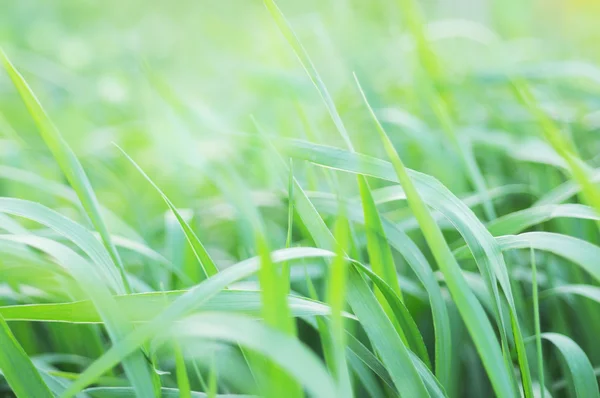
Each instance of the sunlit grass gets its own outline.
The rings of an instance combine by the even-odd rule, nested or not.
[[[3,72],[0,85],[0,395],[24,397],[377,397],[599,397],[600,267],[599,131],[600,55],[579,31],[594,28],[581,22],[577,33],[556,35],[560,12],[511,0],[501,7],[489,0],[467,10],[407,0],[396,2],[278,2],[145,4],[102,4],[85,9],[69,4],[36,5],[24,0],[0,16]],[[568,6],[570,24],[593,11],[591,5]],[[526,26],[514,17],[518,9],[522,17],[544,15],[543,21]]]

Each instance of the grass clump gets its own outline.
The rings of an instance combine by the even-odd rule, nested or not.
[[[0,395],[23,397],[456,397],[598,397],[600,314],[598,150],[600,71],[596,46],[588,44],[596,33],[586,17],[599,14],[594,4],[565,4],[560,16],[583,31],[552,37],[554,10],[528,8],[512,0],[501,10],[494,1],[481,2],[483,13],[451,18],[445,2],[424,4],[411,0],[359,4],[344,0],[331,3],[246,2],[234,11],[220,3],[207,6],[185,1],[174,7],[148,3],[130,7],[110,2],[84,9],[74,4],[35,5],[28,0],[9,5],[3,16],[0,97]],[[546,14],[548,19],[524,28],[514,17],[515,9],[530,15]]]

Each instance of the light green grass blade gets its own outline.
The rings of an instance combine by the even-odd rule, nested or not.
[[[543,354],[542,348],[541,333],[538,290],[537,269],[535,254],[535,250],[531,249],[530,254],[532,274],[532,295],[534,318],[534,328],[536,344],[536,348],[538,371],[538,382],[540,386],[540,394],[541,398],[544,398],[545,394],[544,369]]]
[[[2,50],[0,52],[4,66],[35,122],[43,138],[70,184],[77,194],[81,203],[92,223],[101,236],[104,244],[114,264],[119,270],[125,292],[131,292],[125,269],[118,253],[112,241],[108,230],[101,216],[99,203],[88,179],[78,159],[51,121],[25,80],[15,68]]]
[[[515,235],[502,236],[497,238],[498,244],[503,251],[514,249],[526,249],[531,248],[549,252],[565,258],[573,262],[578,265],[598,281],[600,281],[600,268],[598,268],[597,263],[600,253],[600,247],[586,241],[566,235],[562,234],[546,232],[529,232]],[[470,257],[470,253],[463,247],[455,251],[456,258],[466,258]]]
[[[558,205],[547,205],[530,207],[526,209],[508,214],[497,219],[489,223],[487,227],[491,234],[495,236],[516,234],[532,226],[557,218],[570,218],[594,220],[600,220],[600,215],[592,208],[588,206],[579,204],[562,204]]]
[[[507,270],[499,248],[492,236],[471,210],[438,181],[432,177],[412,170],[406,170],[417,188],[419,193],[429,206],[440,211],[447,217],[451,219],[453,223],[459,230],[473,251],[481,254],[475,257],[490,289],[494,294],[496,315],[500,306],[500,300],[492,278],[496,276],[510,305],[510,322],[518,349],[520,364],[525,385],[529,383],[529,374],[524,351],[524,345],[520,328],[516,319],[516,310],[512,296]],[[372,176],[394,182],[399,182],[391,164],[381,160],[364,155],[349,152],[336,148],[314,144],[296,140],[279,141],[280,148],[290,156],[310,161],[323,166],[348,172]]]
[[[197,308],[231,284],[247,277],[258,271],[260,264],[260,258],[254,257],[243,261],[222,271],[210,278],[205,280],[181,296],[168,307],[157,315],[152,321],[138,327],[126,337],[112,347],[81,374],[80,378],[73,383],[65,393],[64,397],[71,397],[91,383],[99,376],[119,362],[123,358],[164,329],[164,325],[173,323]],[[321,257],[333,257],[335,253],[320,249],[299,247],[280,250],[271,253],[271,260],[276,263],[297,259]]]
[[[51,240],[31,235],[19,236],[10,236],[0,235],[0,239],[26,244],[44,252],[56,259],[58,263],[67,269],[77,281],[80,287],[90,298],[104,322],[110,338],[115,343],[125,337],[132,329],[131,325],[124,317],[109,291],[104,284],[98,282],[101,277],[91,265],[81,256],[69,248]],[[149,366],[141,351],[132,350],[132,355],[123,359],[123,366],[128,377],[138,396],[149,397],[154,397],[153,386]]]
[[[504,361],[498,342],[493,338],[494,332],[481,306],[473,295],[462,275],[459,267],[439,228],[433,219],[429,210],[422,200],[405,167],[388,137],[376,118],[363,92],[363,97],[373,118],[387,154],[391,161],[399,181],[405,191],[410,206],[421,227],[424,236],[442,272],[446,278],[446,282],[475,344],[493,387],[498,396],[514,396],[512,371],[501,365]]]
[[[122,153],[134,166],[161,196],[171,211],[172,211],[184,232],[187,239],[203,271],[205,278],[211,277],[217,273],[218,269],[211,257],[203,245],[189,225],[181,215],[171,201],[140,167],[124,150],[117,146],[117,147]]]
[[[559,286],[546,290],[541,293],[541,297],[543,298],[554,295],[564,296],[567,297],[572,294],[587,298],[594,301],[600,303],[600,287],[589,285],[576,284],[576,285],[569,284]]]
[[[102,273],[101,281],[114,289],[119,292],[120,281],[119,274],[112,263],[111,259],[103,245],[85,227],[42,205],[34,202],[11,198],[0,198],[0,212],[26,218],[47,226],[73,243],[86,253]]]
[[[182,321],[182,327],[176,327],[173,331],[174,337],[181,338],[184,343],[187,338],[196,339],[214,339],[239,344],[258,352],[278,365],[302,384],[313,397],[330,398],[336,396],[336,390],[335,383],[318,357],[309,349],[296,339],[243,316],[212,313],[205,314],[196,315]]]
[[[573,340],[566,336],[556,333],[543,333],[541,336],[552,343],[561,353],[565,361],[570,372],[570,375],[574,389],[578,397],[586,397],[595,398],[600,397],[600,394],[593,367],[585,353]]]
[[[386,301],[385,302],[391,312],[391,318],[398,322],[399,328],[395,326],[404,343],[410,347],[411,349],[428,368],[431,368],[427,350],[422,337],[410,313],[396,292],[382,279],[370,269],[360,263],[353,261],[353,265],[359,269],[364,275],[368,277],[379,290]]]
[[[277,25],[279,30],[293,50],[295,54],[311,81],[314,85],[319,93],[323,101],[330,116],[348,148],[352,151],[353,147],[350,138],[341,118],[336,109],[334,102],[317,70],[313,64],[309,56],[281,11],[273,0],[264,0],[265,5]]]
[[[364,213],[365,227],[370,264],[374,271],[402,298],[396,270],[391,250],[387,243],[387,241],[381,220],[373,199],[368,182],[364,176],[358,176],[358,180]]]
[[[355,312],[359,309],[362,313],[363,319],[358,315],[359,320],[370,336],[372,343],[378,347],[378,351],[387,367],[398,391],[409,391],[426,394],[417,396],[428,396],[425,387],[410,357],[409,352],[389,320],[375,299],[362,277],[358,274],[356,278],[352,277],[347,294],[349,304]],[[336,247],[336,241],[324,222],[300,186],[298,185],[295,190],[297,196],[296,203],[303,202],[303,207],[297,205],[296,209],[317,245],[323,247]],[[369,306],[361,300],[368,300]]]
[[[383,218],[382,223],[389,245],[398,251],[405,259],[420,281],[426,288],[432,312],[436,339],[435,351],[436,376],[443,386],[448,380],[451,364],[451,331],[447,308],[440,288],[428,261],[415,243],[396,225]],[[360,203],[351,203],[341,200],[336,200],[331,197],[316,197],[312,199],[317,203],[320,210],[333,215],[339,213],[337,207],[340,203],[346,207],[345,213],[352,222],[364,223],[364,215]],[[418,346],[423,343],[419,334],[411,332],[410,322],[402,327],[407,333],[411,348],[418,353],[422,360],[428,363],[427,352]],[[376,285],[382,283],[381,290],[386,296],[388,303],[397,302],[401,306],[401,301],[391,288],[371,271],[366,267],[364,271]],[[402,310],[398,309],[395,314],[402,314]]]
[[[0,306],[0,313],[6,320],[19,321],[62,322],[73,323],[102,323],[103,321],[91,301],[77,301],[64,303],[47,303]],[[181,291],[171,291],[144,293],[114,297],[115,301],[127,319],[131,322],[150,322],[157,312],[165,309],[178,298],[188,291]],[[199,306],[198,311],[236,312],[259,317],[262,309],[260,291],[227,289],[219,293]],[[297,296],[290,295],[287,299],[289,304],[291,315],[296,317],[327,316],[331,314],[331,310],[329,306],[321,302]],[[343,312],[342,316],[352,319],[353,315]]]
[[[381,357],[398,391],[406,396],[427,397],[429,394],[417,370],[413,364],[408,350],[396,332],[391,322],[387,317],[363,278],[356,269],[352,268],[349,271],[349,281],[348,300],[354,312],[365,329],[372,343]]]
[[[175,344],[174,349],[174,353],[176,368],[176,376],[179,393],[179,398],[191,398],[192,396],[184,357],[182,351],[181,347],[177,344]]]
[[[95,387],[84,390],[87,395],[93,398],[130,398],[134,391],[129,387]],[[169,388],[163,387],[161,390],[161,398],[180,398],[180,390],[173,388]],[[238,394],[217,394],[215,398],[256,398],[255,396]],[[204,393],[192,391],[190,396],[193,398],[207,398],[210,396]]]
[[[575,147],[570,140],[568,140],[554,123],[544,112],[540,107],[525,81],[513,81],[512,85],[521,103],[532,113],[539,125],[544,138],[548,141],[553,148],[565,161],[574,180],[580,185],[585,201],[600,213],[600,190],[593,181],[591,170],[581,159],[578,155]]]
[[[348,225],[342,214],[338,218],[335,225],[335,237],[338,244],[336,251],[336,256],[330,265],[327,289],[327,300],[331,308],[331,336],[333,364],[334,372],[338,386],[338,395],[341,397],[350,397],[354,396],[351,383],[345,351],[346,349],[346,336],[343,313],[346,301],[347,285],[348,263],[345,256],[349,242],[349,232]]]
[[[261,291],[262,305],[262,313],[265,324],[282,333],[292,337],[296,335],[296,325],[290,313],[290,309],[288,305],[286,292],[289,288],[284,285],[284,279],[272,261],[265,237],[259,231],[256,232],[257,248],[261,263],[258,273]],[[267,387],[268,396],[275,398],[280,396],[299,397],[303,396],[301,387],[292,377],[285,372],[281,370],[279,366],[275,364],[269,364],[268,370],[270,382]]]
[[[0,343],[1,347],[0,354],[0,369],[4,377],[15,394],[18,398],[37,397],[44,398],[53,396],[48,387],[44,382],[38,371],[24,350],[15,338],[3,317],[0,315]]]

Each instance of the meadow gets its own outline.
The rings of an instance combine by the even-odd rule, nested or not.
[[[592,1],[415,1],[243,1],[119,2],[8,0],[0,14],[0,319],[0,397],[265,397],[269,398],[424,397],[600,397],[597,377],[600,373],[600,97],[599,6]]]

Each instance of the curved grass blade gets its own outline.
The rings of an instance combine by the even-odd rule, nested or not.
[[[105,323],[109,336],[113,342],[121,341],[132,329],[131,325],[124,317],[106,286],[98,281],[101,277],[94,268],[81,256],[69,248],[56,242],[43,238],[31,235],[21,236],[0,236],[1,239],[25,244],[45,252],[54,258],[60,264],[66,268],[77,281],[82,289],[90,298]],[[128,357],[123,359],[123,366],[128,377],[136,391],[137,395],[143,397],[154,397],[153,383],[149,368],[145,358],[140,351],[136,351]]]
[[[556,333],[543,333],[541,337],[551,342],[561,353],[568,367],[573,385],[574,390],[578,397],[582,397],[599,398],[600,394],[593,367],[585,353],[573,340],[566,336]]]
[[[542,292],[541,295],[542,298],[547,297],[553,295],[563,295],[567,296],[573,294],[590,299],[599,303],[600,303],[600,287],[595,286],[591,285],[585,285],[577,284],[573,285],[569,284],[570,285],[564,285],[558,286]]]
[[[19,199],[9,198],[0,198],[0,212],[26,218],[46,226],[60,234],[75,244],[89,256],[95,264],[101,267],[103,277],[100,280],[110,286],[117,291],[122,291],[119,275],[104,247],[85,227],[42,205],[37,203]]]
[[[46,192],[58,198],[64,199],[80,208],[81,204],[77,195],[73,189],[60,183],[44,178],[37,174],[17,168],[3,165],[0,165],[0,178],[2,178],[25,185],[34,189]],[[113,233],[122,234],[139,242],[143,242],[143,240],[135,230],[110,210],[100,204],[100,211],[107,225],[111,227]]]
[[[77,301],[65,303],[49,303],[0,306],[0,314],[7,320],[16,321],[60,322],[75,323],[102,323],[103,321],[91,301]],[[166,308],[187,291],[166,291],[160,292],[144,293],[120,296],[115,296],[114,299],[126,318],[131,322],[150,322],[157,312]],[[260,296],[260,292],[256,291],[227,289],[221,292],[198,307],[198,311],[237,312],[254,316],[260,316],[262,306]],[[323,303],[297,296],[289,295],[288,301],[292,315],[297,317],[326,316],[331,314],[331,308]],[[342,311],[342,317],[354,319],[352,315]]]
[[[429,369],[431,366],[426,348],[421,335],[410,313],[396,292],[381,278],[371,270],[365,266],[353,260],[352,264],[370,279],[382,294],[388,307],[392,311],[393,319],[399,323],[399,334],[402,339]]]
[[[177,326],[171,333],[175,337],[183,339],[190,338],[196,339],[201,338],[224,341],[239,344],[260,353],[278,365],[297,380],[315,397],[329,398],[336,396],[336,390],[335,383],[318,357],[298,340],[268,327],[251,319],[238,315],[229,315],[213,313],[206,313],[190,317],[182,321],[181,327]]]
[[[427,397],[429,394],[419,374],[412,361],[410,353],[396,332],[391,322],[387,317],[363,278],[353,266],[349,271],[349,281],[348,300],[354,312],[363,326],[372,343],[381,357],[398,391],[409,396]]]
[[[356,80],[366,105],[375,122],[376,129],[383,143],[386,152],[391,161],[398,179],[405,191],[408,202],[416,217],[427,242],[442,272],[446,278],[446,282],[476,346],[496,394],[500,396],[514,396],[512,368],[509,372],[506,367],[500,366],[501,363],[506,363],[498,344],[493,337],[493,330],[483,310],[466,283],[458,265],[440,230],[420,196],[405,167],[370,106],[364,93]]]
[[[204,273],[204,278],[208,278],[214,275],[219,271],[211,257],[199,239],[189,225],[181,215],[171,201],[130,156],[122,149],[118,146],[115,145],[122,153],[134,166],[161,196],[171,211],[172,211],[184,232],[193,252],[199,263]]]
[[[591,169],[581,160],[573,143],[563,135],[561,131],[539,106],[532,92],[524,81],[513,81],[512,85],[517,97],[526,108],[533,114],[540,126],[541,131],[544,137],[558,154],[564,159],[573,178],[580,185],[585,201],[600,213],[600,189],[593,183]],[[600,223],[598,225],[600,229]]]
[[[534,203],[533,206],[538,206],[555,204],[559,204],[569,199],[577,194],[581,191],[581,187],[574,181],[570,180],[558,186],[554,189],[543,196],[539,198],[539,200]],[[590,178],[591,182],[596,183],[600,182],[600,170],[597,169],[593,171],[592,170]]]
[[[32,397],[49,398],[54,397],[32,362],[15,338],[3,317],[0,314],[0,344],[2,348],[0,351],[0,369],[4,377],[17,397],[22,398]]]
[[[486,278],[486,283],[489,289],[494,292],[495,314],[500,315],[501,302],[492,278],[496,276],[509,303],[510,324],[514,334],[520,366],[526,389],[531,384],[523,340],[517,318],[517,313],[512,294],[506,266],[497,243],[481,222],[477,218],[475,214],[438,181],[432,177],[412,170],[407,169],[408,174],[414,183],[418,191],[428,205],[440,211],[451,220],[468,244],[471,250],[480,254],[475,257],[482,273]],[[392,165],[382,160],[356,153],[351,153],[337,148],[313,144],[297,140],[279,140],[279,147],[290,156],[306,160],[327,167],[347,172],[372,176],[394,182],[399,182]],[[502,344],[507,345],[505,337]],[[508,357],[505,357],[508,369]],[[502,325],[501,332],[506,329]],[[504,325],[499,318],[499,324]]]
[[[24,79],[14,67],[4,52],[0,49],[0,56],[3,61],[4,66],[35,122],[43,139],[76,193],[82,205],[94,226],[99,233],[112,261],[119,270],[125,292],[130,293],[131,291],[124,266],[114,245],[100,212],[100,205],[82,166],[70,147],[53,124],[38,100]]]
[[[503,236],[496,238],[500,247],[504,251],[514,249],[525,249],[532,248],[549,252],[565,258],[577,264],[586,271],[598,281],[600,281],[600,269],[597,265],[598,258],[600,258],[600,247],[586,241],[563,234],[546,232],[530,232],[517,235]],[[465,246],[455,251],[455,255],[459,258],[466,258],[471,255]]]
[[[448,313],[442,293],[435,276],[427,260],[416,244],[396,225],[382,217],[382,224],[389,244],[402,255],[425,288],[429,297],[436,338],[435,353],[436,376],[443,386],[449,380],[450,368],[452,360],[451,355],[451,331]],[[351,221],[364,224],[364,215],[360,208],[362,204],[339,200],[339,201],[327,196],[320,196],[313,199],[320,210],[333,215],[340,213],[336,206],[341,205],[346,206],[345,213]],[[389,287],[368,268],[363,269],[375,284],[383,282],[382,292],[391,292],[386,296],[389,303],[400,301]],[[411,340],[411,346],[417,353],[422,352],[417,348],[420,344],[413,344],[418,340]],[[411,328],[407,327],[407,336],[410,341],[411,335],[416,336],[419,334],[410,333]],[[427,363],[427,355],[420,355],[421,359]]]
[[[164,329],[164,325],[173,323],[197,308],[231,284],[247,277],[258,271],[260,264],[260,258],[254,257],[227,268],[210,278],[203,281],[174,301],[171,305],[154,317],[151,321],[140,326],[123,339],[115,344],[101,357],[88,367],[63,395],[64,398],[71,397],[85,387],[136,349]],[[290,261],[295,259],[321,257],[333,257],[334,253],[324,250],[312,248],[300,248],[295,248],[279,250],[271,253],[271,260],[276,263]]]
[[[93,398],[129,398],[132,396],[133,392],[132,388],[128,387],[92,387],[94,388],[89,388],[83,391],[84,393]],[[161,398],[180,398],[180,390],[173,388],[162,387],[161,390]],[[251,395],[231,394],[217,394],[215,398],[257,398]],[[206,398],[209,396],[206,393],[191,391],[191,398]]]
[[[535,206],[503,216],[489,223],[487,227],[491,234],[495,236],[516,234],[532,226],[557,218],[572,218],[593,220],[600,221],[600,215],[592,208],[588,206],[579,204],[562,204],[558,205],[553,205]]]

